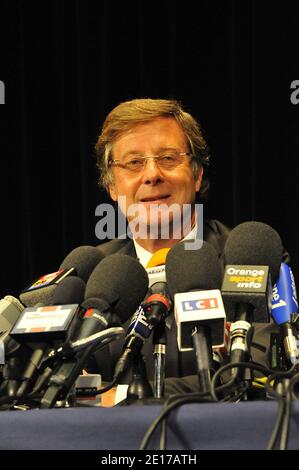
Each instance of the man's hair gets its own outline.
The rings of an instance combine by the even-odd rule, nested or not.
[[[192,155],[192,169],[195,178],[201,166],[206,167],[209,163],[209,149],[202,132],[200,124],[187,112],[183,110],[182,106],[175,100],[171,99],[153,99],[145,98],[143,99],[135,99],[121,103],[112,110],[105,119],[102,130],[95,146],[97,165],[100,175],[99,184],[108,191],[109,184],[113,183],[113,174],[109,163],[112,158],[113,145],[118,138],[125,133],[131,130],[138,124],[148,122],[160,117],[169,117],[175,119],[184,133]],[[207,196],[209,185],[205,170],[200,192],[201,199]]]

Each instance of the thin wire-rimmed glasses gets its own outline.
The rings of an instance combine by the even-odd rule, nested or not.
[[[149,159],[154,159],[154,160],[161,170],[173,170],[183,162],[184,156],[192,157],[193,155],[188,152],[180,152],[175,150],[171,150],[156,156],[152,155],[144,156],[136,154],[127,156],[122,160],[110,160],[109,166],[116,166],[129,171],[130,172],[138,173],[144,170],[146,163]]]

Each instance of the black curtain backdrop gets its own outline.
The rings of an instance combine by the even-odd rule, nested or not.
[[[1,204],[1,297],[7,294],[16,295],[36,277],[55,270],[70,251],[80,245],[95,245],[99,243],[95,236],[95,207],[109,198],[98,189],[93,147],[106,114],[121,101],[137,97],[168,97],[178,99],[201,122],[212,153],[210,198],[204,209],[205,216],[218,219],[232,227],[246,220],[258,220],[269,224],[277,230],[290,254],[298,286],[299,264],[299,198],[298,194],[299,106],[291,103],[291,82],[299,79],[299,1],[285,1],[187,0],[176,2],[172,0],[141,0],[113,1],[68,0],[34,1],[0,0],[0,79],[5,83],[5,104],[0,106]]]

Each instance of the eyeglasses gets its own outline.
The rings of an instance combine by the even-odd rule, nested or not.
[[[183,162],[183,157],[186,156],[193,157],[192,153],[186,152],[179,152],[175,150],[171,150],[165,152],[160,155],[156,156],[148,156],[144,157],[140,155],[130,155],[126,156],[123,160],[110,160],[109,166],[117,166],[131,172],[138,173],[144,170],[146,162],[150,159],[154,159],[159,168],[163,170],[173,170]]]

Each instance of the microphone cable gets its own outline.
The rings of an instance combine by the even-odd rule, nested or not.
[[[276,378],[290,378],[295,370],[295,366],[284,372],[275,371],[254,362],[238,362],[226,364],[217,370],[211,380],[211,392],[204,392],[185,394],[179,394],[168,397],[165,403],[162,411],[152,423],[145,434],[140,445],[139,450],[146,450],[153,435],[160,423],[162,424],[160,436],[160,450],[165,450],[166,446],[166,421],[172,411],[185,404],[209,402],[221,403],[229,401],[240,401],[244,393],[248,390],[249,384],[245,382],[238,384],[238,394],[231,397],[226,395],[221,399],[218,398],[217,394],[227,389],[231,389],[235,382],[235,379],[216,387],[216,384],[222,373],[233,368],[246,368],[261,372],[268,376],[268,382],[264,388],[270,387],[270,383]],[[288,427],[290,412],[285,415],[284,431],[282,438],[282,447],[287,440],[288,432]],[[299,376],[296,375],[296,381],[290,382],[292,389],[299,380]],[[279,415],[284,416],[284,409],[281,411],[282,406],[279,401]],[[272,434],[273,435],[277,428],[280,429],[281,425],[281,421],[279,418],[279,424],[274,427]]]
[[[165,420],[171,412],[178,407],[190,403],[197,403],[205,401],[210,401],[210,392],[203,392],[201,393],[191,393],[187,395],[185,394],[179,394],[171,396],[166,400],[163,410],[152,423],[146,432],[144,436],[140,445],[139,450],[143,450],[147,449],[148,445],[153,434],[162,420]],[[169,402],[174,399],[173,403]]]
[[[37,407],[41,404],[37,402],[43,397],[42,393],[46,386],[48,381],[48,380],[52,373],[56,363],[57,358],[61,355],[53,355],[49,354],[41,363],[39,367],[39,376],[32,391],[21,396],[17,394],[13,396],[6,396],[0,397],[0,409],[11,409],[12,407],[21,406],[29,404],[29,408]],[[66,351],[69,349],[71,355],[71,349],[68,345],[70,344],[78,350],[85,348],[84,347],[84,341],[90,340],[90,342],[95,341],[94,347],[99,351],[109,343],[120,335],[122,328],[115,328],[110,328],[82,340],[66,343],[55,350],[50,350],[50,353],[62,351]],[[117,382],[113,381],[98,391],[81,392],[80,397],[89,396],[97,396],[111,389]],[[101,343],[97,344],[100,339]]]
[[[152,423],[145,434],[140,445],[139,450],[145,450],[148,446],[153,434],[161,422],[160,445],[159,450],[166,450],[166,429],[167,425],[166,421],[172,411],[181,406],[185,404],[211,402],[215,401],[211,396],[210,391],[206,391],[204,392],[199,392],[179,394],[172,395],[167,398],[165,402],[163,411],[157,417]],[[216,402],[220,403],[226,400],[225,399],[219,400],[217,397]],[[217,388],[218,391],[223,389],[223,385]],[[242,396],[244,392],[242,389]]]
[[[287,381],[280,382],[268,392],[278,400],[278,410],[274,426],[268,443],[267,450],[274,450],[280,434],[280,439],[279,450],[287,450],[289,434],[291,413],[292,411],[292,404],[294,397],[294,389],[299,380],[299,374],[297,373]],[[268,377],[266,386],[269,390],[269,384],[271,380],[273,380],[274,375]],[[296,370],[296,365],[291,368]]]
[[[281,437],[280,446],[280,450],[287,450],[289,434],[290,425],[290,421],[294,396],[294,390],[295,386],[299,381],[299,375],[298,373],[293,377],[291,378],[287,389],[285,409],[285,413],[282,425]]]
[[[288,371],[275,371],[267,368],[257,363],[244,362],[225,364],[214,375],[211,382],[211,394],[214,399],[218,399],[216,392],[216,383],[221,374],[227,370],[234,368],[246,368],[262,372],[268,377],[265,385],[268,395],[274,398],[278,401],[278,408],[276,418],[270,438],[267,446],[267,450],[273,450],[278,439],[280,433],[281,433],[280,450],[286,450],[289,433],[293,390],[295,386],[299,381],[299,373],[293,374],[296,370],[296,365],[293,365]],[[232,384],[229,382],[217,388],[217,392],[226,388]],[[289,383],[285,384],[285,379],[290,379]],[[273,386],[271,386],[271,382],[273,382]]]
[[[219,402],[235,402],[235,403],[239,402],[244,394],[247,390],[249,386],[250,385],[246,382],[242,383],[244,384],[240,384],[239,389],[240,389],[239,394],[232,397],[228,396],[220,400],[217,401]],[[160,441],[159,444],[159,450],[166,450],[166,442],[167,422],[168,416],[165,416],[161,423]],[[164,405],[165,407],[169,405],[172,399],[176,399],[180,397],[180,395],[174,395],[176,396],[169,397]],[[186,395],[181,394],[182,398],[185,397],[190,396],[190,394]],[[199,398],[198,402],[202,402],[206,400],[200,400]],[[210,399],[206,401],[213,401]],[[184,401],[181,405],[185,404]]]
[[[214,398],[218,401],[227,402],[232,402],[236,403],[240,401],[245,393],[246,393],[249,387],[249,381],[242,381],[237,387],[236,394],[232,396],[229,395],[220,400],[215,396]],[[160,437],[159,450],[166,450],[166,443],[167,421],[167,416],[161,421],[161,428]],[[232,388],[235,383],[235,378],[233,378],[228,382],[216,388],[219,392],[227,389]],[[258,343],[252,343],[252,347],[256,347],[265,353],[266,348]],[[170,404],[171,398],[170,396],[166,401],[164,405],[166,408]],[[182,398],[185,395],[181,394]],[[180,395],[175,395],[176,398]]]
[[[173,395],[167,398],[165,402],[163,411],[158,416],[152,423],[146,432],[144,436],[140,445],[139,450],[146,450],[148,446],[153,434],[161,422],[160,445],[160,450],[166,450],[166,437],[167,419],[172,411],[181,406],[185,404],[198,403],[208,402],[215,401],[211,394],[209,390],[205,392],[201,392],[178,394]],[[216,397],[216,401],[219,403],[224,400],[219,400]],[[222,390],[223,386],[217,387]]]

